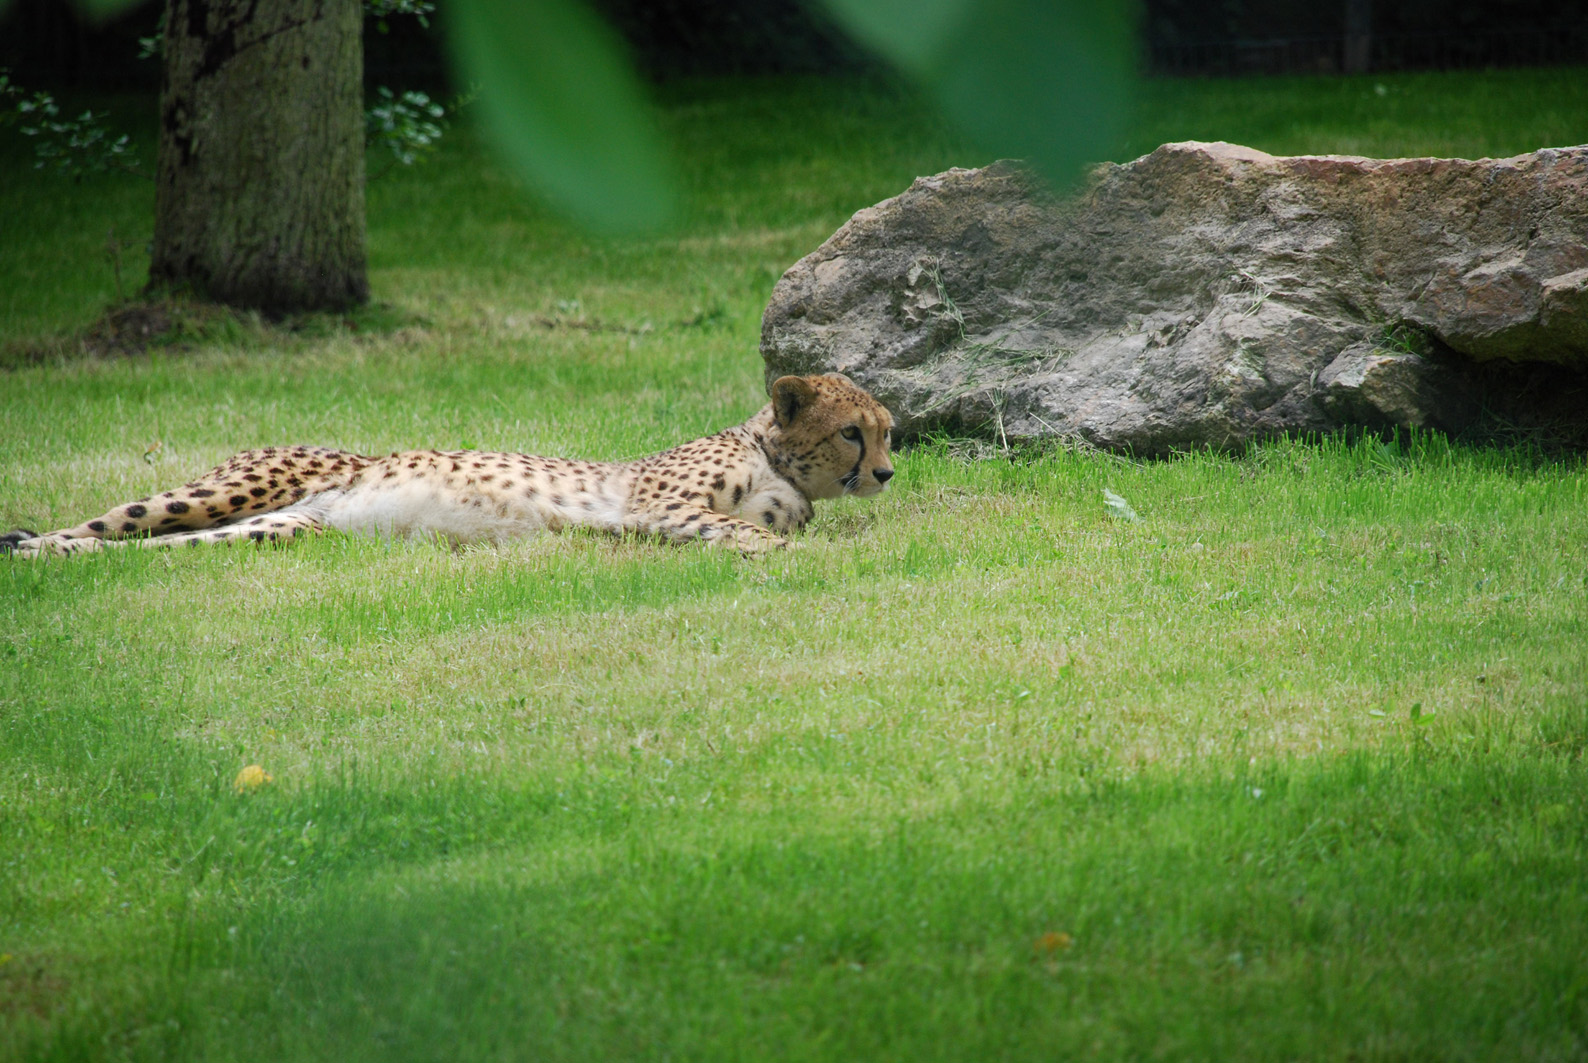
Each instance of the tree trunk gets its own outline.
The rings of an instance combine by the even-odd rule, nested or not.
[[[168,0],[154,235],[150,289],[187,286],[208,299],[273,313],[343,308],[366,301],[362,79],[362,9],[359,0]]]

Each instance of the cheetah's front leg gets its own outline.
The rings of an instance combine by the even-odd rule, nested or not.
[[[698,540],[733,547],[746,554],[753,554],[791,547],[791,543],[764,527],[742,519],[694,505],[684,504],[674,509],[662,508],[645,508],[631,515],[624,525],[626,530],[661,536],[675,542]]]

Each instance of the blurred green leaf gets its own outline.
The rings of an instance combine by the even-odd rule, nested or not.
[[[1134,70],[1132,7],[1117,0],[987,0],[973,5],[966,0],[824,0],[829,11],[849,32],[932,90],[946,114],[988,149],[1000,155],[1025,159],[1050,179],[1062,183],[1074,179],[1084,164],[1103,160],[1117,140],[1127,114]]]
[[[856,40],[870,47],[906,71],[918,76],[927,74],[938,58],[951,47],[954,34],[959,25],[970,17],[973,5],[967,0],[827,0],[826,5]]]
[[[138,6],[144,0],[71,0],[71,6],[84,16],[86,21],[93,25],[98,25],[108,22]],[[9,5],[5,0],[0,0],[0,15],[4,14]]]
[[[675,193],[672,169],[653,118],[616,38],[582,5],[571,0],[451,0],[443,7],[448,39],[463,80],[481,85],[478,107],[488,132],[520,175],[549,201],[587,226],[608,231],[629,231],[659,227],[673,214]]]

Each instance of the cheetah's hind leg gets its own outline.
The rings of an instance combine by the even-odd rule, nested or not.
[[[242,452],[182,487],[114,507],[103,515],[74,526],[39,535],[17,531],[0,537],[0,552],[25,557],[73,555],[118,545],[167,546],[192,542],[191,533],[241,524],[282,511],[304,498],[332,486],[339,486],[371,460],[360,455],[314,447],[270,448]],[[264,525],[265,538],[276,538],[319,525],[292,521],[296,531]],[[228,535],[199,542],[225,541],[234,535]]]
[[[30,558],[50,556],[64,556],[100,550],[110,541],[95,537],[81,538],[61,532],[41,534],[30,533],[22,528],[0,536],[0,555],[8,555],[18,558]]]
[[[103,545],[115,547],[126,546],[156,548],[226,544],[236,542],[281,542],[291,540],[305,534],[318,534],[324,530],[324,524],[317,517],[302,511],[277,511],[201,530],[122,540],[105,540]]]
[[[274,512],[197,531],[119,538],[78,538],[57,534],[21,538],[5,547],[4,551],[18,558],[65,556],[108,549],[135,547],[161,549],[182,546],[214,545],[245,541],[276,542],[290,540],[306,533],[316,534],[324,530],[324,524],[312,515],[300,512]],[[20,533],[11,533],[0,540],[9,540]]]

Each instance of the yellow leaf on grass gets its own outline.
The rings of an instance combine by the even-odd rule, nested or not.
[[[1040,936],[1033,944],[1033,950],[1039,954],[1051,954],[1071,948],[1073,944],[1073,937],[1067,933],[1050,931]]]
[[[273,777],[257,764],[250,764],[239,771],[234,781],[234,790],[238,793],[245,793],[255,790],[268,783],[273,782]]]

